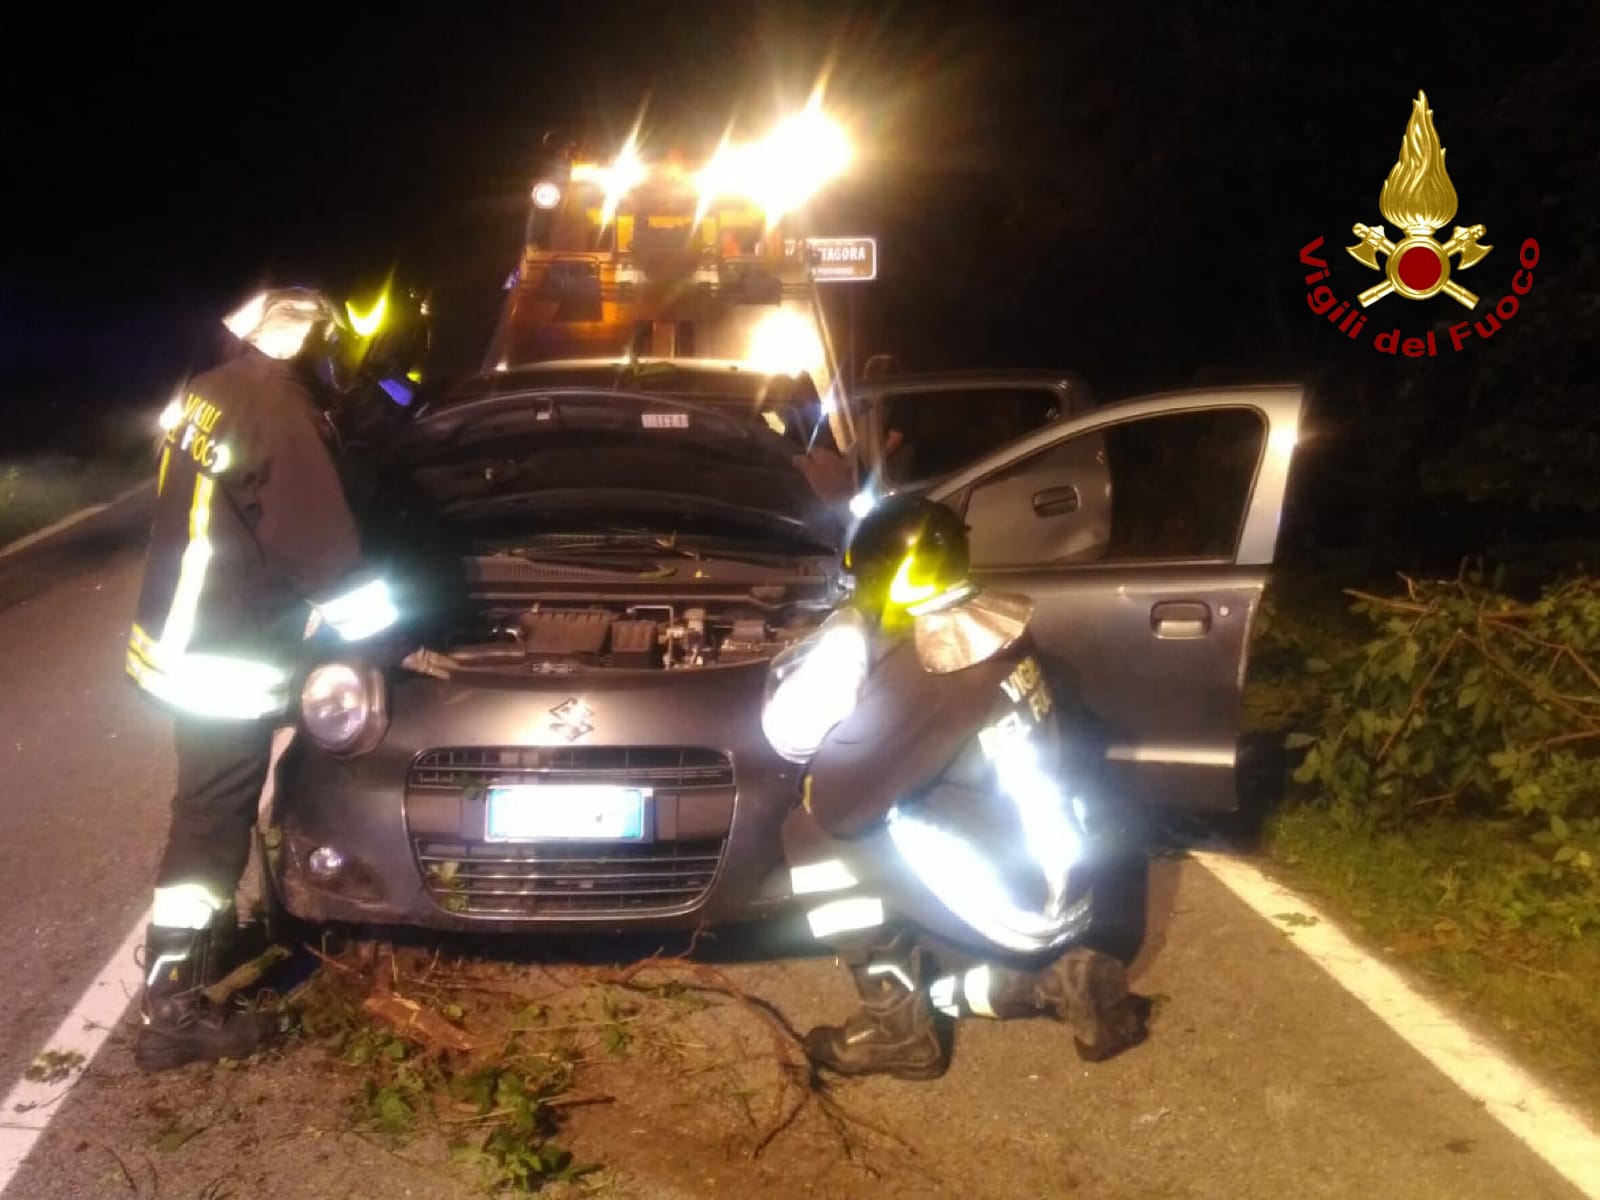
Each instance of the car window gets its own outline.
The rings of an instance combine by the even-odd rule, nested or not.
[[[975,567],[1169,560],[1220,560],[1234,556],[1266,435],[1264,417],[1254,408],[1232,407],[1156,415],[1117,423],[1059,442],[980,481],[971,489],[965,510]]]
[[[885,447],[884,473],[887,483],[900,484],[945,476],[1060,417],[1061,396],[1050,388],[1001,388],[976,386],[972,388],[894,394],[886,398],[884,417]]]

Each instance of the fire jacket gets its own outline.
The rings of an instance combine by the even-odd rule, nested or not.
[[[910,637],[897,644],[876,665],[853,712],[830,732],[810,765],[806,804],[817,822],[834,837],[855,837],[882,822],[890,806],[935,786],[952,766],[966,760],[982,761],[989,755],[981,740],[996,733],[1029,734],[1045,753],[1055,753],[1057,734],[1051,694],[1041,674],[1031,639],[1025,634],[992,657],[958,671],[933,675],[922,666]]]
[[[309,389],[293,365],[246,347],[239,356],[194,378],[161,419],[166,433],[159,459],[156,508],[127,657],[127,673],[150,695],[179,711],[207,718],[245,720],[273,716],[286,708],[297,648],[307,633],[312,603],[355,568],[360,557],[357,532]]]

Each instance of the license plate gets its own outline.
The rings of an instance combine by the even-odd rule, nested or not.
[[[641,840],[644,836],[644,808],[648,789],[598,785],[515,785],[488,788],[486,839],[492,841],[579,840]]]

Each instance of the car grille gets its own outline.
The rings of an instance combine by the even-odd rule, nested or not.
[[[518,845],[416,841],[416,854],[431,896],[447,910],[476,914],[523,916],[607,912],[639,913],[657,909],[674,909],[700,900],[710,886],[725,848],[725,839],[667,843],[565,844]]]
[[[431,897],[446,910],[471,915],[515,917],[602,916],[639,916],[691,908],[707,894],[726,850],[726,835],[705,837],[703,828],[692,835],[651,841],[506,843],[413,832],[412,843],[418,867]],[[612,784],[651,788],[658,806],[723,794],[731,805],[735,774],[727,754],[695,747],[440,748],[422,754],[413,762],[408,785],[413,792],[467,794],[491,784],[540,783]]]
[[[714,750],[689,747],[491,747],[431,750],[419,756],[412,765],[409,783],[410,788],[459,788],[485,785],[489,782],[610,783],[673,789],[733,786],[733,768],[727,755]]]

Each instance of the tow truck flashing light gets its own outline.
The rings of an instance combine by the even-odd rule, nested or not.
[[[814,92],[806,107],[782,120],[765,136],[752,142],[734,143],[725,137],[707,164],[696,172],[687,172],[679,161],[650,164],[641,157],[637,126],[610,165],[584,160],[571,163],[568,183],[575,189],[600,188],[602,195],[601,226],[610,225],[623,198],[644,184],[693,185],[698,193],[694,222],[697,226],[717,200],[741,198],[760,208],[770,229],[848,169],[855,155],[851,140],[841,124],[822,110],[820,92]],[[540,180],[533,189],[533,202],[541,209],[555,208],[563,196],[560,180]]]

